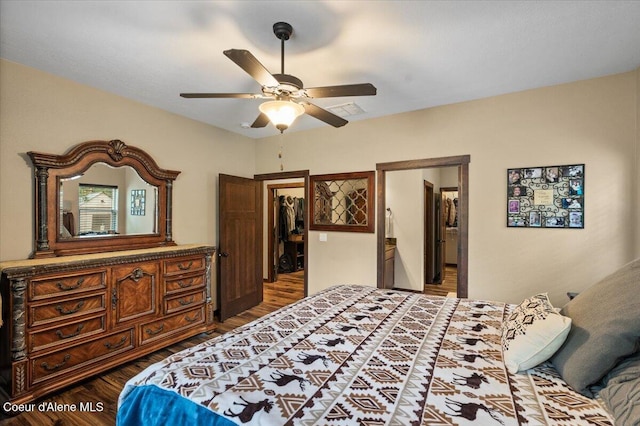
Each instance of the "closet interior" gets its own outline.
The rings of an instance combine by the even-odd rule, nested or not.
[[[278,273],[284,273],[295,272],[304,268],[304,198],[289,194],[285,195],[278,195],[279,214],[278,227],[278,249],[280,254],[279,258]]]
[[[279,274],[288,274],[304,270],[305,260],[304,236],[305,230],[305,190],[303,184],[292,183],[271,187],[273,195],[273,242],[270,246],[272,250],[272,272],[270,282],[277,280]]]
[[[457,188],[441,188],[444,221],[445,227],[445,238],[446,242],[445,247],[445,265],[457,265],[458,229],[458,193]]]

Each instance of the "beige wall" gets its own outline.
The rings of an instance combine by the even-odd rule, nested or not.
[[[636,107],[636,112],[637,116],[636,121],[636,168],[635,166],[636,174],[635,178],[636,190],[636,198],[633,204],[636,212],[635,222],[636,226],[636,241],[635,258],[640,257],[640,67],[636,71],[636,96],[637,100]]]
[[[372,170],[380,162],[470,154],[469,296],[515,302],[533,293],[547,290],[556,304],[565,302],[565,291],[579,291],[640,254],[638,166],[640,156],[639,71],[353,123],[339,129],[326,127],[304,132],[284,133],[284,171],[309,169],[312,174]],[[51,75],[5,61],[0,63],[0,260],[27,258],[33,247],[33,186],[31,166],[24,154],[31,150],[60,153],[80,142],[95,139],[119,139],[148,151],[162,167],[183,171],[174,185],[174,238],[179,243],[217,243],[217,177],[220,172],[243,176],[280,171],[279,137],[255,141]],[[506,168],[579,163],[586,163],[585,230],[512,229],[505,226]],[[328,232],[328,242],[318,242],[318,232],[310,232],[309,293],[340,283],[376,285],[376,234]]]
[[[538,291],[548,291],[555,304],[565,303],[567,291],[579,291],[635,257],[637,228],[636,203],[638,181],[637,166],[637,71],[612,76],[429,109],[382,118],[351,123],[341,129],[327,128],[285,135],[284,163],[287,170],[309,169],[312,174],[375,169],[377,162],[428,158],[470,154],[469,297],[488,298],[514,302]],[[568,164],[585,162],[585,229],[518,229],[506,227],[506,168]],[[376,284],[376,238],[374,234],[329,233],[327,242],[319,242],[317,232],[311,232],[309,244],[309,289],[311,293],[338,283]],[[280,138],[263,139],[257,146],[258,174],[279,169],[277,154]]]
[[[182,172],[174,183],[174,199],[173,220],[174,240],[180,244],[198,243],[215,244],[217,240],[217,177],[220,172],[249,177],[254,174],[255,142],[247,138],[82,85],[26,67],[2,60],[0,64],[0,201],[0,260],[22,259],[29,256],[33,248],[33,184],[31,164],[25,153],[31,150],[52,153],[62,153],[74,145],[83,141],[118,139],[147,151],[161,167]]]
[[[394,286],[399,288],[419,290],[423,287],[424,277],[423,259],[424,255],[424,196],[424,178],[421,170],[405,170],[390,172],[386,176],[386,208],[392,209],[393,235],[396,240],[394,275]],[[437,179],[432,176],[427,179],[432,182]],[[436,175],[433,169],[431,175]]]

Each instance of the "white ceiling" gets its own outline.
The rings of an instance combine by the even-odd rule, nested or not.
[[[280,42],[273,33],[272,25],[280,20],[292,24],[295,33],[286,44],[285,72],[301,79],[309,87],[370,82],[378,88],[378,96],[316,99],[312,102],[324,108],[355,101],[366,113],[346,118],[353,121],[633,70],[640,67],[640,1],[158,1],[0,1],[0,57],[254,138],[278,134],[271,124],[263,129],[245,129],[241,125],[255,120],[261,99],[185,99],[178,96],[182,92],[260,92],[260,85],[221,52],[231,48],[249,50],[271,73],[280,73]],[[328,125],[306,115],[299,118],[287,132]]]

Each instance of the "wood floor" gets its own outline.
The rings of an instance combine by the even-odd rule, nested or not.
[[[440,296],[446,296],[450,293],[457,294],[457,265],[445,265],[445,276],[443,282],[440,284],[425,284],[424,289],[424,294]]]
[[[88,426],[115,425],[117,399],[126,381],[150,365],[163,359],[170,355],[243,325],[304,297],[303,270],[296,273],[280,275],[276,283],[264,283],[264,299],[261,304],[227,320],[223,323],[217,323],[216,332],[209,334],[201,334],[169,347],[138,359],[97,377],[84,381],[57,394],[36,401],[36,406],[41,403],[68,404],[77,408],[80,403],[91,403],[95,406],[102,405],[102,410],[94,412],[50,411],[39,411],[27,412],[8,419],[1,417],[4,412],[0,409],[0,425],[49,426]],[[450,292],[456,292],[457,272],[456,267],[448,267],[443,284],[427,286],[425,293],[445,296]]]
[[[57,394],[36,401],[36,411],[27,412],[11,418],[3,418],[4,410],[0,410],[0,425],[49,426],[89,426],[114,425],[116,417],[117,399],[126,381],[148,366],[165,358],[170,355],[238,327],[300,299],[304,296],[303,271],[291,274],[281,275],[276,283],[264,283],[264,301],[259,305],[227,320],[223,323],[217,323],[217,330],[211,334],[201,334],[112,370],[100,376],[84,381]],[[37,411],[37,405],[42,403],[68,404],[77,408],[82,403],[92,402],[94,407],[102,403],[102,410],[94,412],[50,411]]]

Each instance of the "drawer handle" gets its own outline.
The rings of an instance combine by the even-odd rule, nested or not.
[[[124,345],[127,339],[127,335],[123,336],[119,342],[115,344],[113,344],[109,342],[104,343],[105,347],[110,350],[112,349],[116,349]]]
[[[190,318],[189,316],[185,316],[185,320],[188,322],[192,323],[200,319],[200,314],[199,311],[195,318]]]
[[[180,263],[179,265],[178,263],[178,268],[183,271],[189,270],[193,264],[193,261],[190,261],[186,266]]]
[[[71,314],[78,312],[84,306],[85,302],[86,301],[80,301],[75,308],[71,309],[66,309],[61,305],[57,305],[55,309],[59,312],[64,315]]]
[[[84,281],[84,277],[83,277],[79,279],[75,285],[69,286],[68,286],[62,282],[63,281],[57,283],[57,287],[61,290],[66,291],[76,289],[80,287]]]
[[[193,303],[195,298],[195,296],[193,295],[189,298],[189,300],[184,299],[180,299],[177,301],[181,304],[179,305],[185,306]]]
[[[76,331],[66,335],[60,330],[56,330],[56,335],[61,339],[67,339],[79,335],[81,331],[84,327],[84,323],[78,325]]]
[[[157,330],[153,330],[149,328],[145,329],[145,332],[149,335],[155,335],[161,332],[163,332],[162,331],[164,327],[164,323],[160,325],[160,326]]]
[[[62,362],[59,363],[52,366],[49,366],[47,362],[43,362],[41,365],[42,368],[47,371],[52,371],[56,370],[65,365],[68,360],[69,360],[71,356],[70,354],[66,354],[62,361]]]
[[[178,285],[182,288],[186,288],[192,286],[195,280],[193,278],[188,282],[178,281]]]

